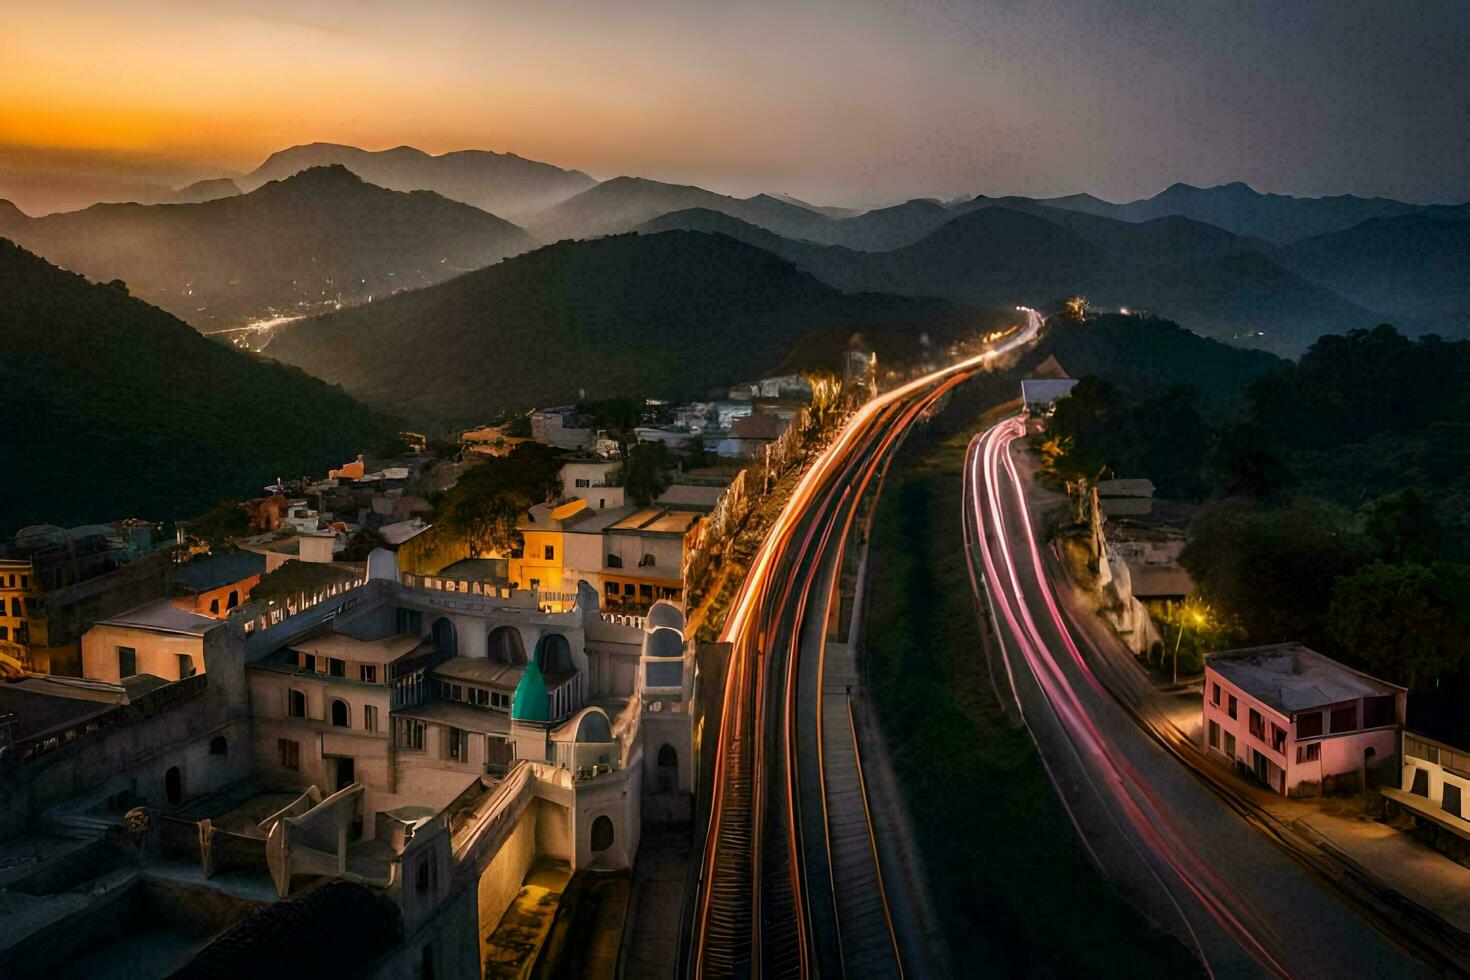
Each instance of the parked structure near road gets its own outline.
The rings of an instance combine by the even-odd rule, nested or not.
[[[1278,794],[1308,796],[1337,792],[1355,792],[1369,782],[1397,783],[1398,734],[1404,719],[1406,689],[1351,669],[1296,642],[1210,653],[1206,657],[1203,702],[1205,744],[1214,757],[1247,772]]]
[[[1405,731],[1402,738],[1402,777],[1399,786],[1384,788],[1382,793],[1390,802],[1390,810],[1396,807],[1410,815],[1416,824],[1429,828],[1439,849],[1463,863],[1470,864],[1470,748],[1438,740],[1417,732]]]

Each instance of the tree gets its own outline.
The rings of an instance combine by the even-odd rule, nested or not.
[[[1388,563],[1410,562],[1427,563],[1437,558],[1441,548],[1442,530],[1434,512],[1432,501],[1417,487],[1409,487],[1373,500],[1362,508],[1365,533],[1378,549],[1381,558]]]
[[[1448,568],[1441,570],[1415,563],[1393,564],[1377,561],[1335,581],[1327,618],[1328,633],[1350,661],[1388,680],[1416,689],[1443,675],[1458,673],[1468,662],[1464,626],[1445,602],[1445,592],[1463,582],[1463,573]]]
[[[1252,642],[1262,643],[1296,639],[1307,643],[1320,642],[1334,579],[1357,569],[1371,551],[1348,512],[1330,502],[1314,498],[1296,498],[1280,504],[1268,504],[1243,498],[1232,498],[1209,503],[1192,524],[1180,561],[1196,582],[1203,597],[1228,618],[1238,619]]]
[[[236,539],[249,534],[249,517],[242,504],[237,501],[227,500],[220,502],[203,515],[186,523],[187,535],[206,544],[212,552],[230,547]]]
[[[641,506],[652,504],[669,487],[675,462],[672,450],[662,441],[636,443],[629,447],[620,470],[621,481],[628,496]]]
[[[452,532],[464,539],[473,558],[477,558],[486,553],[506,553],[523,546],[523,536],[517,528],[524,509],[524,499],[508,493],[501,492],[482,495],[465,494],[455,499],[448,512],[446,523]]]

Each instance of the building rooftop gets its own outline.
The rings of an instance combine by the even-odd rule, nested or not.
[[[1405,689],[1351,669],[1298,643],[1297,642],[1209,653],[1206,658],[1207,666],[1261,702],[1286,714],[1365,697],[1398,694]]]
[[[244,550],[217,554],[176,566],[170,573],[170,580],[173,584],[199,592],[206,592],[265,572],[266,560],[263,554]]]
[[[434,667],[432,672],[436,678],[461,681],[513,691],[519,682],[525,668],[521,666],[513,666],[478,657],[457,656]]]
[[[317,656],[375,664],[389,664],[411,653],[425,640],[417,634],[400,634],[373,641],[363,640],[333,631],[326,631],[289,644],[289,649]]]
[[[0,684],[0,716],[15,715],[11,738],[17,741],[46,734],[109,712],[123,702],[124,695],[118,687],[109,685],[110,691],[67,685],[44,678],[29,678],[20,682]]]
[[[184,610],[165,599],[157,599],[116,616],[99,621],[96,625],[141,629],[157,632],[191,635],[201,635],[221,622],[217,619]]]
[[[640,509],[609,527],[609,531],[616,533],[657,534],[682,537],[694,523],[703,516],[699,513],[691,511],[674,510],[658,507],[650,507]]]
[[[1032,378],[1021,381],[1023,403],[1027,405],[1040,404],[1049,404],[1068,394],[1078,381],[1069,379]]]
[[[449,701],[429,700],[415,706],[399,708],[392,711],[395,716],[415,718],[478,733],[505,734],[510,730],[510,716],[502,711]]]
[[[676,484],[669,487],[658,499],[659,505],[709,511],[715,508],[726,492],[727,487],[684,484]]]
[[[586,508],[564,522],[564,530],[579,533],[600,533],[634,512],[636,508],[630,504],[622,507],[608,508]]]
[[[437,573],[438,577],[452,579],[492,582],[501,585],[508,585],[508,560],[504,558],[465,558],[447,565]]]

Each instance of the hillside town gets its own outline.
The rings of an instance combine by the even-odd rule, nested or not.
[[[292,950],[333,970],[388,976],[519,976],[574,933],[589,973],[612,976],[632,905],[648,920],[679,914],[683,894],[629,875],[640,853],[686,849],[700,771],[701,679],[698,656],[792,476],[839,419],[838,378],[789,376],[755,380],[707,404],[634,406],[633,426],[600,428],[596,412],[564,405],[463,432],[456,447],[405,432],[402,456],[358,457],[315,477],[262,480],[261,493],[167,528],[140,521],[22,528],[0,551],[0,775],[0,973],[37,971],[61,936],[92,936],[74,971],[107,973],[110,958],[126,949],[128,969],[156,972],[183,960],[183,976],[217,975],[221,963],[269,962],[288,923],[331,923],[319,951]],[[846,380],[848,404],[871,386],[872,356],[858,356]],[[384,914],[366,893],[387,897],[390,919],[369,930],[355,919]],[[488,516],[488,528],[464,519],[465,510]]]

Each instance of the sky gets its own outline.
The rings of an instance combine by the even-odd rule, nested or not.
[[[0,194],[34,213],[252,169],[274,150],[317,140],[381,149],[407,143],[435,153],[467,147],[509,151],[605,178],[630,174],[737,193],[788,193],[819,203],[871,206],[919,196],[1091,193],[1117,202],[1150,195],[1178,180],[1203,186],[1243,179],[1259,190],[1305,195],[1378,194],[1421,202],[1470,200],[1470,4],[1462,0],[1104,0],[1069,2],[1050,0],[622,0],[611,2],[456,0],[111,0],[0,0]]]

